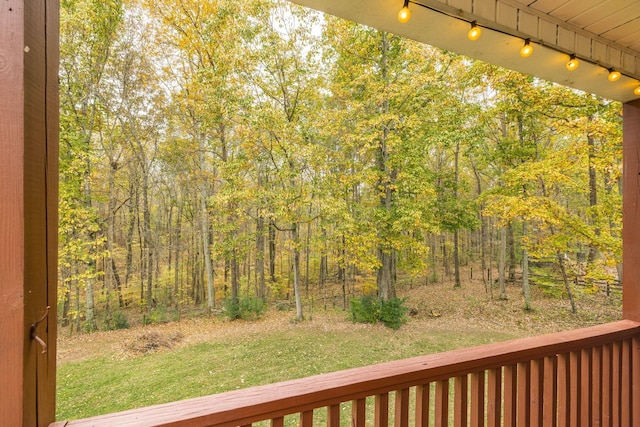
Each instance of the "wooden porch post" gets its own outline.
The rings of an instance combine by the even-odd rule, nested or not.
[[[640,322],[640,101],[634,101],[624,104],[623,109],[623,239],[623,318]]]
[[[8,426],[46,426],[55,419],[56,313],[58,136],[58,47],[59,5],[57,0],[5,0],[0,3],[0,304],[0,424]],[[34,334],[46,345],[46,349],[32,338],[31,328],[39,319],[43,320],[34,330]]]

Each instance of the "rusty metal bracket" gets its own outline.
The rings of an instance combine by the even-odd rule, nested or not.
[[[42,348],[42,354],[45,354],[47,351],[47,345],[41,338],[37,336],[37,329],[40,323],[41,323],[46,319],[49,313],[50,307],[51,306],[47,306],[44,315],[31,325],[30,332],[31,339],[37,342]]]

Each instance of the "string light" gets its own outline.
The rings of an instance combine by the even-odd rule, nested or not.
[[[567,61],[566,67],[568,71],[573,71],[578,68],[579,64],[579,60],[572,54],[571,56],[570,54],[570,59],[568,63]]]
[[[411,12],[408,6],[409,2],[409,0],[405,0],[404,2],[404,6],[403,6],[398,13],[398,21],[403,24],[409,21],[411,14]]]
[[[411,11],[409,8],[409,4],[410,0],[404,0],[403,6],[399,11],[397,16],[399,23],[407,23],[411,17]],[[534,48],[529,38],[526,38],[519,52],[521,57],[526,58],[530,57],[533,54]],[[480,38],[482,31],[475,20],[470,23],[471,27],[467,34],[469,40],[474,41]],[[569,60],[566,64],[566,69],[569,71],[575,71],[581,63],[574,53],[569,56]],[[612,68],[608,68],[608,81],[615,82],[621,79],[622,73]],[[634,93],[636,96],[640,96],[640,84],[634,89]],[[431,9],[431,7],[418,3],[414,0],[414,4]]]
[[[480,36],[481,34],[481,30],[478,26],[476,21],[472,21],[474,22],[471,22],[471,28],[468,33],[468,36],[469,40],[473,41],[477,40]]]
[[[526,58],[532,55],[533,51],[533,47],[530,43],[530,39],[526,39],[523,46],[520,51],[520,56],[524,58]]]
[[[609,71],[608,78],[609,81],[614,82],[620,79],[621,77],[621,73],[611,68],[609,68],[608,71]]]

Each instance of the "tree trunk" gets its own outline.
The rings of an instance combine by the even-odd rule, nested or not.
[[[265,245],[265,218],[259,211],[256,220],[256,249],[255,270],[256,268],[257,294],[258,298],[265,300],[266,296],[265,271],[264,265]]]
[[[96,268],[96,243],[96,232],[91,230],[86,233],[85,238],[92,250],[88,257],[86,268],[88,273],[85,282],[85,312],[87,327],[90,331],[97,330],[97,325],[95,319],[94,305],[95,303],[94,292]],[[91,169],[90,160],[87,160],[84,181],[84,203],[87,211],[92,211],[92,195],[90,183],[90,179]]]
[[[380,190],[379,203],[379,209],[385,210],[386,216],[390,216],[394,201],[395,185],[398,172],[390,167],[390,154],[388,144],[390,129],[384,126],[378,139],[378,146],[376,156],[378,179],[377,186]],[[391,226],[386,219],[379,232],[379,239],[377,255],[380,264],[377,274],[378,297],[388,299],[396,297],[394,276],[395,276],[393,259],[395,250],[391,247],[385,234],[391,232]],[[378,33],[381,39],[379,67],[381,80],[385,86],[389,85],[387,62],[390,45],[387,33],[382,31]],[[390,111],[389,101],[385,99],[381,104],[380,114],[386,114]]]
[[[300,281],[299,277],[300,261],[299,241],[298,228],[298,224],[293,224],[291,232],[293,243],[293,276],[294,283],[293,283],[296,308],[296,320],[301,321],[303,320],[302,302],[300,292]]]
[[[239,298],[239,263],[237,257],[237,250],[234,248],[231,255],[230,271],[231,275],[231,298],[233,303],[237,303]]]
[[[587,135],[588,149],[589,184],[589,206],[593,209],[597,206],[597,177],[596,168],[594,164],[595,150],[595,141],[592,135],[590,133]],[[598,249],[592,244],[590,244],[587,259],[587,264],[592,264],[598,256]],[[591,221],[595,224],[597,220],[597,213],[593,210],[591,216]],[[600,227],[594,227],[594,233],[598,238],[600,235]],[[588,119],[592,120],[591,115]]]
[[[309,293],[310,259],[310,244],[312,227],[311,226],[311,221],[309,221],[307,225],[307,231],[305,253],[305,284],[306,296],[308,297]],[[312,211],[312,207],[310,204],[309,209],[309,217],[311,217]]]
[[[269,273],[271,283],[276,283],[276,275],[275,271],[276,261],[276,231],[277,231],[274,220],[270,218],[268,232],[269,266]]]
[[[133,245],[134,233],[136,228],[138,208],[139,198],[137,189],[132,181],[129,187],[130,196],[129,209],[129,223],[127,228],[126,243],[125,279],[124,283],[125,289],[128,285],[132,274],[133,260]],[[124,304],[127,304],[126,300]]]
[[[207,192],[203,183],[200,193],[200,219],[202,242],[202,248],[204,260],[204,266],[207,284],[207,306],[210,311],[215,307],[215,291],[213,273],[213,268],[209,245],[210,239],[209,222],[209,218],[207,206]]]
[[[459,231],[456,229],[454,232],[454,249],[453,253],[454,263],[454,288],[461,288],[460,273],[459,247]]]
[[[454,251],[453,255],[454,261],[454,288],[461,288],[460,275],[459,245],[459,224],[456,223],[454,233]],[[459,169],[459,160],[460,144],[458,141],[456,144],[454,162],[454,197],[457,201],[458,197],[458,193]]]
[[[174,243],[174,250],[175,252],[173,257],[174,265],[174,306],[178,309],[180,306],[181,300],[180,289],[180,262],[182,250],[181,246],[182,244],[182,227],[181,229],[182,221],[182,214],[183,204],[181,200],[178,205]]]
[[[113,243],[115,239],[115,226],[116,204],[116,200],[113,193],[115,185],[115,173],[118,168],[117,163],[111,160],[110,165],[108,179],[108,208],[106,242],[108,254],[108,262],[110,273],[113,278],[120,308],[124,308],[124,302],[122,294],[122,285],[121,280],[114,257],[113,258],[114,248]]]
[[[500,300],[507,300],[506,289],[505,271],[506,257],[506,227],[500,227],[500,237],[499,260],[499,276]]]
[[[145,251],[146,261],[146,305],[147,309],[156,305],[153,295],[154,255],[154,246],[152,241],[151,224],[151,218],[148,194],[148,190],[149,186],[148,181],[148,173],[145,168],[143,171],[142,183],[143,223],[143,234],[144,238],[143,243]]]
[[[564,259],[561,253],[556,251],[556,257],[560,268],[561,274],[570,303],[572,313],[575,314],[577,313],[577,308],[571,287],[569,282],[564,263]]]
[[[507,235],[509,251],[508,279],[510,283],[515,283],[516,259],[515,242],[514,231],[514,227],[512,222],[510,222],[507,227]]]
[[[532,309],[531,300],[531,295],[529,281],[529,262],[528,251],[523,244],[522,251],[522,281],[523,291],[525,302],[525,310],[529,311]],[[524,220],[523,225],[522,237],[525,238],[528,232],[527,229],[527,222]]]

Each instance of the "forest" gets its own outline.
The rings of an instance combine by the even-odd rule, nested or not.
[[[505,282],[520,283],[523,309],[530,309],[536,269],[553,270],[552,290],[568,300],[575,312],[574,293],[595,291],[601,283],[614,284],[621,278],[621,104],[613,102],[306,9],[281,0],[61,0],[59,274],[59,320],[65,326],[86,331],[123,326],[130,311],[150,321],[160,310],[218,312],[230,304],[291,304],[301,321],[311,304],[346,308],[354,296],[369,294],[386,301],[397,297],[403,286],[426,286],[447,276],[455,288],[466,285],[460,266],[471,266],[494,298],[506,298]]]

